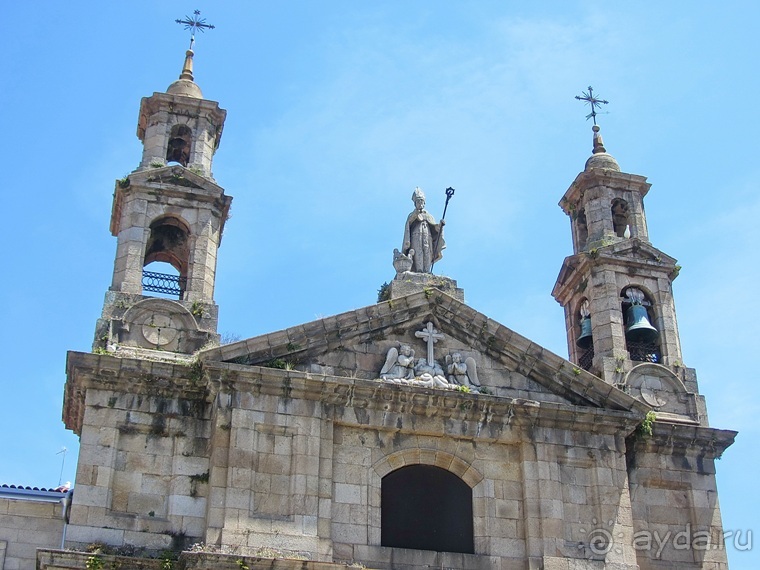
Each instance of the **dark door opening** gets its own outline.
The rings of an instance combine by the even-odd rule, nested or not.
[[[383,477],[381,491],[381,546],[474,554],[472,494],[471,488],[458,477],[445,469],[428,465],[414,465],[401,468]]]

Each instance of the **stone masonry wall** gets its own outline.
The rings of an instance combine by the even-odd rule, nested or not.
[[[159,550],[178,545],[176,541],[201,541],[205,531],[205,518],[209,462],[205,450],[208,437],[203,404],[192,400],[91,389],[87,393],[77,473],[77,485],[71,510],[67,545],[79,546],[94,542],[116,545],[128,544]]]
[[[323,421],[323,408],[318,402],[287,397],[287,387],[280,393],[285,397],[247,392],[220,395],[217,400],[211,444],[213,449],[210,471],[210,504],[206,542],[226,546],[242,553],[252,552],[261,547],[269,547],[292,553],[306,553],[314,560],[331,560],[332,553],[329,542],[329,500],[325,505],[320,498],[329,498],[330,473],[326,462],[324,444],[330,440],[330,424]]]
[[[27,570],[35,568],[36,548],[60,548],[64,524],[62,517],[62,505],[58,503],[40,502],[7,498],[0,498],[0,570]]]
[[[543,560],[545,553],[559,552],[567,559],[584,559],[593,554],[588,544],[589,534],[598,520],[609,521],[608,531],[625,538],[616,552],[607,553],[606,562],[619,564],[618,568],[634,568],[636,556],[630,546],[632,531],[624,456],[613,438],[543,429],[536,434],[541,444],[525,441],[523,430],[517,429],[495,441],[424,434],[430,422],[415,422],[420,434],[363,426],[335,426],[333,456],[332,535],[335,558],[361,561],[379,568],[414,568],[429,564],[441,564],[450,568],[524,568],[526,559]],[[463,479],[472,489],[476,555],[437,553],[435,560],[428,560],[433,553],[405,553],[393,548],[381,547],[380,500],[383,476],[404,465],[434,465],[448,470]]]
[[[548,553],[583,562],[591,552],[581,546],[597,520],[610,521],[610,531],[627,538],[616,552],[607,553],[606,560],[621,569],[635,567],[624,442],[598,414],[587,417],[577,412],[567,417],[578,429],[540,427],[538,417],[527,421],[526,414],[541,414],[538,402],[514,409],[514,418],[486,412],[468,395],[447,394],[444,398],[410,389],[365,382],[361,384],[377,393],[371,401],[358,385],[339,403],[329,395],[347,387],[314,380],[315,398],[303,396],[313,383],[297,383],[282,371],[260,369],[243,380],[241,366],[233,374],[226,374],[227,387],[216,398],[211,443],[208,544],[221,544],[242,554],[264,546],[305,554],[313,560],[343,560],[360,562],[373,567],[409,569],[435,564],[454,569],[495,568],[525,568],[526,559],[542,563]],[[413,551],[381,546],[381,489],[383,476],[405,465],[435,465],[454,473],[472,488],[475,555]],[[588,433],[591,423],[597,433]]]
[[[715,441],[705,428],[689,428],[682,434],[655,424],[655,432],[650,439],[630,442],[629,458],[630,482],[637,562],[641,570],[679,569],[728,570],[715,475]]]
[[[726,447],[734,434],[693,426],[656,426],[653,439],[625,439],[641,420],[641,411],[574,405],[566,401],[541,401],[420,388],[375,381],[240,364],[207,362],[198,368],[77,353],[67,387],[67,422],[81,431],[80,457],[67,546],[81,546],[97,541],[118,546],[127,544],[154,550],[179,549],[197,541],[246,557],[267,546],[317,562],[350,561],[382,569],[412,570],[432,565],[456,570],[538,568],[633,570],[638,562],[643,568],[681,568],[682,554],[667,552],[666,563],[647,559],[634,549],[634,532],[658,523],[665,531],[693,521],[720,530],[711,460],[717,449]],[[474,554],[438,553],[381,546],[381,496],[383,476],[407,465],[430,465],[448,470],[472,489]],[[718,554],[707,560],[693,560],[683,567],[724,570]],[[606,383],[585,377],[581,370],[566,373],[576,385],[585,382],[589,392]],[[610,544],[594,542],[600,529]],[[680,489],[692,489],[682,505]],[[637,401],[625,395],[627,406],[638,407]],[[662,487],[661,481],[678,483],[678,488]],[[356,357],[377,359],[378,355],[359,353]],[[564,380],[561,370],[553,379]]]

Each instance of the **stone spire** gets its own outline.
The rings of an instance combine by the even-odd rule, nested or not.
[[[616,171],[620,171],[620,166],[614,157],[607,153],[600,131],[600,127],[594,124],[592,128],[593,134],[593,147],[592,156],[586,162],[584,170],[588,171],[595,168],[612,170]]]
[[[597,125],[592,126],[592,131],[594,132],[593,139],[593,153],[597,154],[601,152],[606,152],[600,131],[600,127]]]
[[[220,109],[217,102],[206,100],[200,88],[194,80],[193,68],[194,52],[192,47],[186,51],[184,63],[179,78],[168,87],[165,93],[155,93],[151,96],[142,100],[138,125],[138,136],[144,144],[143,156],[139,170],[150,168],[171,162],[176,162],[208,178],[212,177],[211,168],[214,154],[219,144],[227,111]]]
[[[194,80],[193,75],[193,58],[194,54],[193,50],[189,49],[186,52],[186,56],[182,72],[179,78],[182,79]]]
[[[172,83],[167,89],[166,93],[171,94],[184,96],[199,99],[204,99],[200,87],[194,82],[193,69],[193,65],[194,51],[189,48],[186,52],[183,68],[178,80]]]

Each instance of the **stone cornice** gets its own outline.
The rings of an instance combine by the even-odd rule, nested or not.
[[[213,181],[179,164],[172,164],[161,167],[135,171],[129,175],[130,183],[159,189],[176,187],[180,193],[183,188],[198,194],[200,199],[204,198],[208,201],[212,201],[224,196],[224,189]],[[177,183],[176,179],[181,179],[183,183]]]
[[[120,227],[122,205],[126,197],[132,194],[138,194],[153,195],[158,193],[167,198],[187,199],[197,203],[207,203],[220,217],[222,230],[227,219],[232,197],[224,194],[224,189],[210,180],[180,165],[172,165],[133,172],[128,176],[126,184],[120,180],[115,181],[114,197],[110,225],[111,234],[117,237]]]
[[[433,289],[214,349],[200,352],[193,366],[154,361],[149,358],[135,358],[70,352],[68,358],[64,418],[67,427],[78,433],[81,429],[86,389],[91,388],[169,397],[197,399],[224,391],[225,384],[234,381],[240,384],[237,390],[302,398],[348,407],[392,406],[400,413],[416,413],[418,402],[421,415],[448,414],[471,419],[482,415],[501,418],[500,422],[508,422],[517,409],[522,410],[520,416],[536,425],[573,426],[618,431],[641,420],[650,408],[614,386],[583,370],[442,292]],[[431,318],[460,341],[503,366],[537,382],[550,392],[568,400],[568,405],[543,403],[384,383],[373,380],[365,370],[363,379],[281,370],[261,366],[274,359],[293,356],[297,360],[383,338],[399,328]]]
[[[159,92],[154,92],[151,97],[142,97],[139,113],[137,133],[138,138],[143,141],[150,117],[154,114],[163,110],[177,114],[188,114],[192,117],[206,116],[211,124],[217,128],[215,135],[215,149],[219,144],[227,111],[219,107],[219,103],[215,101]]]
[[[202,365],[189,366],[87,353],[69,352],[67,360],[67,378],[64,401],[64,422],[67,428],[80,435],[84,415],[85,397],[88,389],[173,398],[214,401],[221,395],[237,391],[247,393],[317,401],[336,408],[361,409],[377,412],[384,418],[398,414],[409,414],[426,418],[459,420],[468,426],[460,436],[488,438],[489,431],[484,426],[550,427],[622,435],[628,435],[644,417],[645,410],[620,411],[595,407],[567,405],[394,384],[378,381],[320,375],[262,367],[208,361]],[[378,420],[379,428],[386,422]]]
[[[559,202],[560,206],[567,215],[572,215],[572,206],[578,202],[587,189],[597,186],[604,186],[618,190],[638,192],[643,197],[647,194],[652,185],[646,181],[646,177],[638,175],[625,173],[606,169],[593,169],[579,173]]]
[[[593,268],[604,268],[628,274],[630,269],[635,267],[637,276],[641,277],[657,274],[666,275],[671,281],[678,276],[678,267],[675,259],[646,242],[633,238],[570,256],[564,260],[551,295],[561,304],[567,302],[572,295],[573,290],[580,287],[582,282],[590,273]],[[640,252],[643,257],[636,257]]]
[[[209,384],[210,396],[222,406],[221,396],[239,392],[317,401],[337,408],[366,410],[369,414],[335,414],[334,420],[340,423],[357,424],[378,428],[386,427],[395,429],[397,416],[401,414],[417,416],[430,420],[458,420],[463,427],[453,435],[484,439],[497,439],[503,428],[511,426],[522,428],[546,427],[625,436],[632,432],[645,416],[639,411],[623,411],[499,397],[479,394],[395,384],[379,381],[311,374],[302,372],[218,362],[205,362],[204,375]]]
[[[197,552],[183,551],[177,560],[171,562],[171,567],[177,570],[239,570],[243,568],[254,570],[347,570],[356,566],[345,563],[319,562],[287,557],[288,551],[281,552],[283,557],[275,559],[208,552]],[[154,558],[101,554],[68,550],[44,549],[40,548],[37,552],[37,569],[42,570],[83,570],[92,567],[92,559],[98,559],[101,568],[123,568],[133,570],[161,570],[166,567],[166,559],[158,557]]]
[[[731,430],[722,430],[714,428],[678,423],[663,422],[658,420],[654,422],[651,436],[635,436],[632,442],[635,450],[644,452],[660,454],[669,454],[677,450],[693,455],[701,455],[712,458],[719,458],[724,451],[733,443],[738,432]]]
[[[206,386],[201,380],[201,372],[199,367],[140,359],[127,358],[70,351],[67,355],[67,379],[64,390],[63,420],[66,428],[80,435],[85,409],[85,397],[88,389],[107,390],[117,392],[196,400],[208,398]]]

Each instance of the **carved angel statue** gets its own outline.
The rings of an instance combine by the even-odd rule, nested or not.
[[[415,375],[414,368],[414,351],[409,345],[403,344],[399,348],[391,347],[387,354],[385,363],[380,372],[380,376],[383,380],[394,379],[414,379]]]
[[[465,386],[471,386],[475,388],[481,387],[477,374],[477,370],[476,363],[473,357],[468,357],[462,363],[462,355],[456,352],[446,356],[447,369],[448,375],[448,381],[453,384],[457,384]]]

